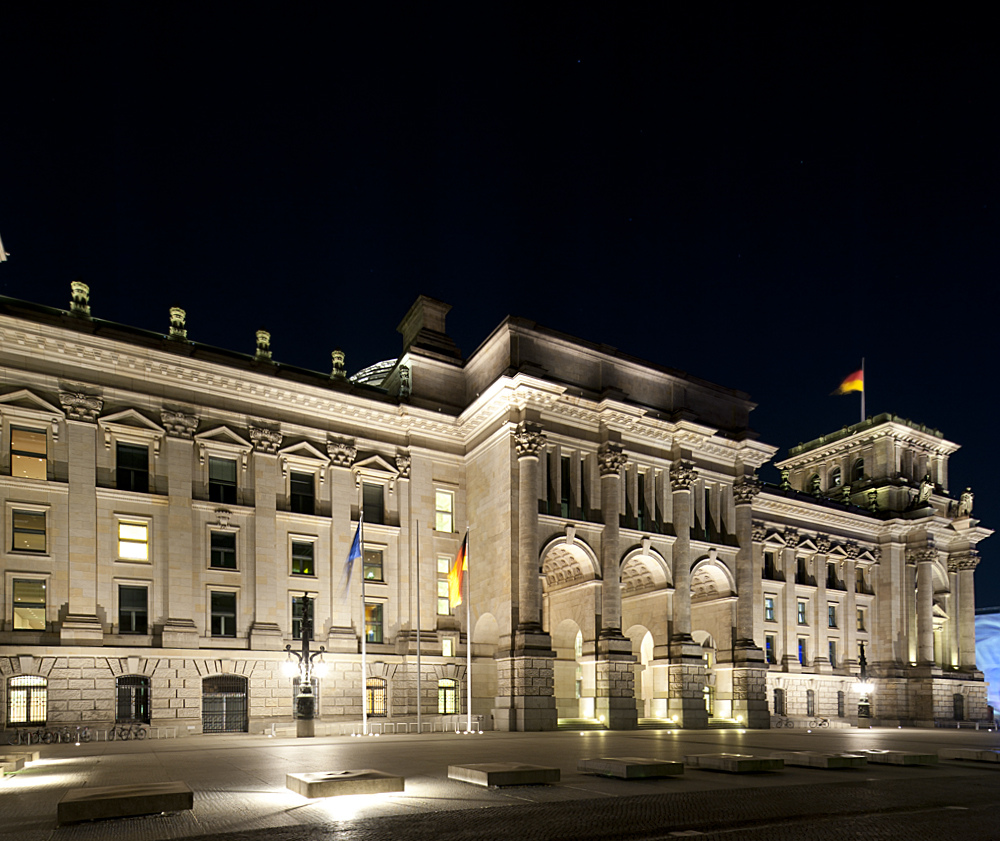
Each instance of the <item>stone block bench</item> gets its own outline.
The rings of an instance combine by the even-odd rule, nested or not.
[[[57,804],[57,821],[60,825],[85,821],[189,810],[193,808],[193,792],[185,783],[178,781],[70,789]]]
[[[26,761],[25,756],[15,755],[0,755],[0,775],[18,771],[25,767]]]
[[[852,753],[838,753],[815,751],[797,751],[772,754],[775,758],[781,758],[786,766],[809,767],[826,769],[865,768],[868,761],[865,755]]]
[[[960,749],[945,749],[940,752],[941,758],[985,762],[1000,763],[1000,751],[996,750]]]
[[[449,765],[448,770],[448,778],[483,786],[513,786],[546,784],[560,782],[560,772],[559,768],[515,763],[484,763],[465,765]]]
[[[783,770],[784,764],[783,759],[767,756],[752,755],[729,753],[713,753],[709,754],[691,755],[685,756],[685,764],[689,767],[712,770],[717,770],[732,773],[748,773]]]
[[[859,750],[859,754],[866,757],[869,763],[909,766],[914,765],[938,765],[938,754],[933,754],[887,750]]]
[[[683,774],[684,768],[684,763],[635,757],[604,757],[579,760],[576,769],[598,775],[626,779],[644,779],[659,778]]]
[[[403,791],[405,778],[370,769],[327,772],[299,773],[286,773],[286,788],[296,793],[308,798],[393,792]]]

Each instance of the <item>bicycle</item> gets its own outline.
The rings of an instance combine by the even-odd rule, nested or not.
[[[147,735],[147,730],[140,724],[136,722],[118,725],[109,730],[108,739],[112,741],[116,738],[123,741],[131,739],[144,740]]]
[[[89,726],[76,726],[76,743],[87,742],[91,741],[91,734]]]
[[[809,727],[813,729],[818,728],[825,728],[830,726],[829,719],[823,717],[819,717],[814,719],[809,722]]]
[[[775,727],[778,728],[785,727],[790,728],[794,728],[794,721],[788,717],[780,716],[776,716]]]

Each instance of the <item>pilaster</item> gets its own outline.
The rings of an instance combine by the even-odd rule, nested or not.
[[[283,636],[278,620],[278,609],[284,607],[285,593],[279,590],[278,582],[286,580],[287,550],[277,545],[276,509],[279,475],[277,453],[282,441],[282,433],[275,428],[250,426],[250,437],[253,444],[255,515],[254,521],[255,547],[253,556],[254,570],[246,579],[252,582],[253,592],[246,595],[253,607],[253,618],[249,633],[249,648],[259,650],[282,650]]]
[[[762,591],[759,598],[754,584],[760,581],[759,567],[755,562],[755,545],[752,512],[753,499],[761,490],[755,477],[741,477],[732,485],[735,508],[736,534],[739,547],[736,558],[737,596],[737,622],[733,653],[733,717],[741,717],[748,727],[763,729],[770,725],[766,691],[767,666],[763,650],[755,643],[754,630],[755,615],[762,614]]]

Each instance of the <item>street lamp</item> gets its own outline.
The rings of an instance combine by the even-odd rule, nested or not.
[[[312,600],[304,592],[302,600],[301,638],[302,642],[301,652],[294,651],[289,643],[285,648],[289,658],[288,663],[294,671],[296,664],[290,659],[293,653],[298,660],[297,666],[299,677],[298,691],[295,700],[296,722],[296,737],[315,737],[315,698],[312,686],[312,678],[323,670],[323,664],[315,661],[326,651],[322,645],[317,652],[310,653],[310,642],[313,630],[312,613]]]
[[[860,651],[859,660],[860,668],[859,681],[857,685],[857,689],[861,696],[858,703],[858,718],[871,718],[871,705],[869,696],[874,690],[874,684],[868,679],[867,670],[867,662],[864,647],[864,641],[859,643]]]

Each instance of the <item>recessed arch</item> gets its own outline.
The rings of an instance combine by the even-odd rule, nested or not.
[[[548,543],[543,549],[541,555],[542,560],[541,567],[546,591],[550,591],[600,578],[600,564],[596,554],[585,542],[578,538],[568,542],[565,536],[561,535]]]
[[[621,566],[621,580],[623,595],[630,595],[669,588],[672,584],[670,566],[661,554],[653,549],[643,550],[640,546],[626,554]]]
[[[706,557],[697,561],[693,566],[691,572],[691,589],[693,602],[704,601],[731,596],[736,593],[736,585],[734,577],[726,565],[719,560]]]

